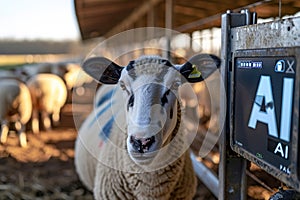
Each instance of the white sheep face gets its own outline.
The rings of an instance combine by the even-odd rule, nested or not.
[[[121,67],[106,58],[100,57],[95,57],[87,59],[83,64],[83,69],[95,79],[104,84],[118,84],[123,91],[124,95],[124,99],[119,100],[124,103],[127,121],[127,147],[128,153],[132,160],[139,164],[147,164],[155,157],[161,148],[169,144],[174,136],[175,130],[180,121],[180,115],[177,115],[180,110],[178,98],[178,87],[185,82],[198,82],[203,80],[215,70],[220,63],[219,59],[214,56],[205,54],[201,54],[191,58],[189,61],[182,65],[172,65],[169,61],[157,56],[144,56],[136,60],[132,61],[125,67]]]
[[[181,85],[181,75],[167,60],[163,60],[159,57],[143,57],[131,63],[123,71],[119,80],[119,84],[123,91],[126,109],[127,123],[127,147],[130,157],[136,162],[147,162],[148,158],[150,161],[156,154],[158,150],[170,141],[177,122],[177,106],[178,102],[177,97],[177,90],[179,85]]]

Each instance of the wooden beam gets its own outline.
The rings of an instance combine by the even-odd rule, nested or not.
[[[148,10],[155,6],[163,0],[150,0],[145,2],[141,5],[141,6],[134,10],[133,10],[131,15],[130,15],[114,27],[106,34],[105,33],[105,37],[109,37],[110,36],[118,33],[125,30],[137,21],[143,16],[147,14]]]
[[[107,22],[107,21],[100,19],[96,16],[92,19],[87,19],[83,18],[79,21],[82,23],[82,27],[85,28],[93,28],[91,29],[102,27],[99,29],[104,29],[103,24],[106,28],[107,26],[110,30],[112,27],[112,24],[108,23]],[[124,14],[120,16],[116,15],[104,16],[107,17],[102,19],[107,19],[109,16],[109,20],[112,21],[119,21],[125,17],[126,15],[127,17],[126,13],[121,13]],[[109,31],[107,28],[105,31],[105,32]],[[130,12],[127,13],[130,14]]]
[[[199,28],[206,24],[212,23],[220,19],[221,15],[222,14],[216,14],[214,15],[206,18],[202,18],[198,20],[191,22],[175,28],[176,31],[183,32],[187,32],[191,30],[192,29],[197,29],[195,28],[201,29]]]
[[[176,5],[174,7],[174,12],[179,14],[188,15],[186,16],[191,16],[199,18],[203,18],[209,15],[207,12],[207,10],[203,8],[193,8],[184,6]]]
[[[108,3],[109,4],[116,3],[129,2],[125,0],[84,0],[84,3],[90,4],[93,3]]]
[[[78,8],[77,15],[78,15],[82,18],[92,18],[103,15],[111,15],[118,12],[122,13],[122,11],[130,9],[134,9],[136,6],[136,4],[128,3],[127,5],[125,4],[118,4],[115,6],[110,5],[108,6],[103,5],[99,5],[91,7],[85,8],[87,7],[82,7]]]

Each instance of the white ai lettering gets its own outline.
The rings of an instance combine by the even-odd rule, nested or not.
[[[278,143],[274,151],[274,154],[280,153],[281,157],[286,158],[284,159],[288,159],[288,145],[285,146],[285,149],[281,143]]]
[[[280,132],[280,138],[278,135],[278,130],[276,120],[275,106],[273,96],[271,81],[271,77],[263,75],[260,79],[258,87],[256,93],[255,101],[253,105],[248,124],[249,127],[255,129],[258,121],[262,123],[267,124],[268,128],[268,135],[272,136],[288,142],[290,141],[290,135],[292,108],[293,90],[293,86],[294,78],[284,78],[283,83],[281,111]]]
[[[290,135],[291,121],[292,115],[291,117],[292,111],[292,104],[293,96],[292,98],[293,92],[293,83],[294,79],[290,78],[284,78],[283,86],[282,99],[281,114],[280,139],[285,140],[283,141],[289,142],[290,140]]]
[[[274,104],[271,84],[271,80],[269,76],[261,76],[256,94],[255,102],[254,102],[248,124],[248,126],[254,129],[256,128],[257,121],[259,121],[268,125],[268,134],[275,137],[278,137],[277,126],[276,122],[275,109]],[[261,110],[262,106],[263,107],[265,108]],[[271,106],[265,106],[269,104]]]

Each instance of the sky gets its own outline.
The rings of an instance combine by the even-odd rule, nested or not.
[[[23,40],[52,40],[56,41],[69,40],[76,40],[80,39],[80,35],[75,13],[74,0],[0,0],[0,40],[10,39]]]

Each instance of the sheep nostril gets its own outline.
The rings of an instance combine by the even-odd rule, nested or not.
[[[144,153],[148,152],[150,148],[155,141],[155,137],[154,136],[147,138],[137,138],[133,136],[130,136],[130,142],[134,150],[139,152],[140,153]]]

